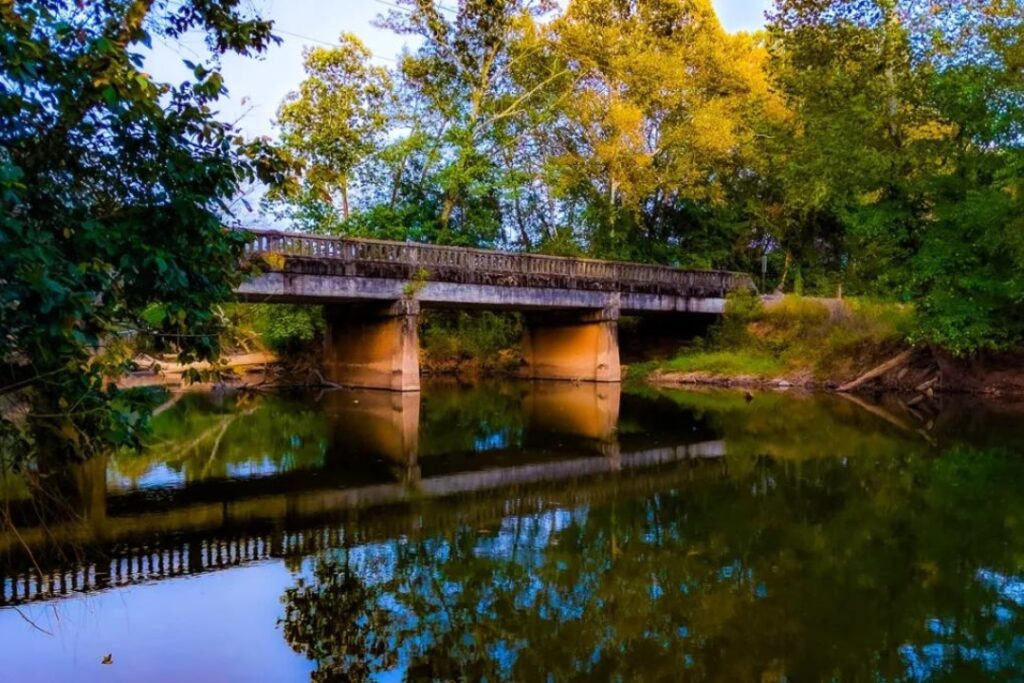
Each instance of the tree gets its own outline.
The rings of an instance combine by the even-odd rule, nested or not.
[[[143,51],[154,33],[174,39],[188,31],[202,32],[213,55],[231,52],[247,55],[264,50],[273,40],[270,23],[244,16],[236,0],[107,0],[85,4],[62,0],[0,3],[0,330],[0,392],[30,404],[29,423],[63,438],[78,453],[93,439],[130,442],[146,415],[128,394],[104,387],[102,346],[122,334],[152,334],[158,347],[176,349],[182,361],[216,358],[222,321],[215,310],[243,275],[239,267],[244,236],[224,229],[224,207],[244,180],[281,181],[284,163],[264,142],[243,142],[228,124],[217,121],[210,106],[226,91],[217,67],[192,64],[192,77],[178,85],[155,82],[143,69]],[[0,427],[9,432],[17,428],[6,414]]]
[[[425,136],[416,190],[431,196],[438,206],[436,242],[481,246],[494,244],[502,235],[504,201],[508,200],[507,165],[502,163],[512,142],[508,126],[517,117],[527,116],[539,87],[524,91],[514,78],[531,54],[514,51],[517,38],[532,20],[555,9],[552,0],[469,0],[460,4],[453,16],[430,0],[398,0],[396,8],[380,19],[380,25],[399,34],[420,37],[423,43],[416,52],[403,55],[399,69],[411,110],[416,112],[413,134]],[[547,82],[559,78],[557,71],[544,77]]]
[[[560,199],[562,219],[590,253],[601,256],[708,266],[730,264],[739,235],[724,222],[714,224],[727,197],[730,181],[751,169],[755,119],[778,116],[783,110],[769,89],[762,67],[766,54],[755,36],[725,34],[708,2],[689,0],[660,0],[656,2],[608,2],[604,0],[575,0],[548,27],[549,49],[569,71],[542,155],[551,195]]]
[[[339,203],[343,221],[350,217],[350,182],[358,165],[383,146],[383,137],[391,123],[394,94],[390,75],[387,69],[369,64],[372,54],[358,38],[350,34],[342,34],[338,48],[313,48],[305,53],[306,78],[297,92],[291,93],[277,114],[282,131],[282,144],[305,163],[306,192],[334,207]]]
[[[773,77],[800,121],[782,166],[788,212],[798,229],[790,232],[786,248],[800,259],[827,251],[831,254],[827,266],[860,291],[918,300],[922,317],[918,337],[963,354],[985,348],[1008,348],[1024,339],[1024,322],[1016,312],[1022,299],[1019,184],[1024,123],[1020,46],[1024,33],[1024,13],[1019,2],[955,2],[779,0],[772,20]]]

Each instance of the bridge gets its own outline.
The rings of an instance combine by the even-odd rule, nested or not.
[[[478,249],[252,230],[253,239],[246,247],[246,256],[260,267],[260,273],[237,288],[236,297],[243,302],[324,304],[328,326],[324,363],[326,379],[346,386],[407,391],[419,391],[418,315],[423,307],[519,311],[525,313],[524,374],[527,378],[604,382],[621,382],[617,330],[620,315],[673,314],[722,314],[729,292],[755,289],[749,275],[722,271],[683,270],[664,266],[490,251]]]

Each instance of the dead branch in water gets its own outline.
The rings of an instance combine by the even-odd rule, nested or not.
[[[319,370],[314,368],[312,369],[310,374],[314,375],[319,381],[321,386],[334,388],[341,389],[346,388],[342,385],[329,381],[324,378]]]

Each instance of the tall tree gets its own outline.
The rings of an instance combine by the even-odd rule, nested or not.
[[[560,195],[583,198],[580,220],[589,226],[584,234],[592,253],[608,256],[699,262],[698,250],[711,246],[692,239],[699,231],[699,206],[713,207],[724,200],[726,179],[749,166],[753,128],[750,116],[774,106],[763,71],[757,66],[764,61],[763,50],[750,36],[725,34],[708,0],[656,0],[652,2],[620,2],[609,0],[574,0],[552,27],[554,44],[576,76],[572,96],[565,99],[559,122],[559,149],[549,152],[550,174]]]
[[[422,42],[417,51],[403,55],[399,71],[420,118],[415,128],[428,136],[419,175],[421,185],[428,182],[436,188],[438,204],[438,230],[436,240],[443,243],[494,244],[502,237],[503,165],[508,120],[525,113],[531,104],[532,91],[523,92],[515,82],[516,69],[529,55],[516,52],[512,49],[523,22],[555,9],[553,0],[465,0],[454,11],[429,0],[397,0],[398,7],[381,18],[380,25],[402,35],[417,36]]]
[[[305,177],[307,191],[328,204],[339,205],[343,221],[350,217],[350,185],[359,164],[382,147],[393,110],[394,92],[388,69],[370,64],[372,53],[358,38],[350,34],[343,34],[337,47],[308,49],[304,60],[306,76],[298,91],[290,94],[279,110],[278,120],[282,130],[282,143],[306,164]]]

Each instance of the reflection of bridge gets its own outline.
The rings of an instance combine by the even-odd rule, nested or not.
[[[248,248],[249,255],[260,259],[268,271],[243,284],[236,293],[241,300],[255,302],[327,303],[329,330],[325,366],[332,381],[351,386],[412,391],[419,389],[417,319],[420,306],[501,309],[527,312],[525,345],[529,377],[614,382],[621,380],[616,326],[620,314],[667,313],[722,313],[728,292],[754,287],[747,275],[718,271],[681,270],[662,266],[507,253],[431,245],[323,237],[259,231]]]
[[[631,487],[654,487],[674,464],[696,458],[718,458],[725,452],[719,441],[669,444],[621,443],[615,432],[620,400],[618,386],[555,384],[547,391],[531,392],[524,403],[527,430],[534,433],[555,433],[576,439],[575,446],[557,457],[523,464],[523,457],[505,467],[469,466],[454,472],[445,471],[443,455],[422,455],[419,448],[419,395],[364,391],[334,393],[325,407],[332,419],[335,443],[364,457],[375,457],[389,463],[393,474],[384,481],[346,485],[319,471],[303,488],[282,493],[268,492],[267,482],[233,483],[210,488],[202,496],[168,493],[168,500],[154,512],[152,501],[128,495],[107,497],[105,463],[99,458],[78,467],[74,478],[80,495],[79,516],[72,520],[0,534],[0,558],[4,558],[0,604],[13,604],[211,570],[269,558],[299,556],[329,547],[403,535],[418,535],[462,524],[490,525],[509,515],[526,514],[558,506],[600,502],[605,496],[629,491]],[[624,471],[631,473],[609,487],[602,476]],[[56,549],[74,547],[77,554],[70,558]],[[445,503],[444,498],[459,495],[458,504]]]

